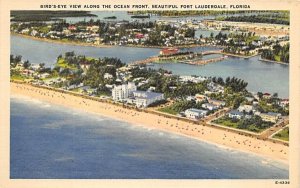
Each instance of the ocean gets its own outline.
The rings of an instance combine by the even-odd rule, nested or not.
[[[130,124],[102,116],[89,113],[84,111],[67,108],[20,96],[11,96],[10,139],[10,178],[15,179],[140,179],[284,179],[289,177],[288,166],[283,163],[249,153],[242,152],[211,144],[183,136],[158,130]]]

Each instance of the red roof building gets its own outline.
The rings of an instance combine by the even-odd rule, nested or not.
[[[165,48],[160,51],[160,55],[172,55],[178,53],[179,49],[175,48]]]
[[[135,37],[139,39],[144,38],[144,35],[142,33],[138,33],[134,35],[136,36]]]
[[[71,25],[67,28],[70,30],[76,30],[77,28],[73,25]]]

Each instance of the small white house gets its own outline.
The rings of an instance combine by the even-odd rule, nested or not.
[[[219,108],[220,107],[214,104],[209,103],[205,103],[200,106],[203,108],[209,110],[215,110]]]
[[[237,110],[232,110],[228,113],[228,117],[234,119],[241,119],[243,117],[243,113],[242,113]]]
[[[238,110],[239,112],[243,112],[250,113],[252,111],[253,112],[254,111],[254,107],[250,105],[242,105],[240,106],[239,106]]]
[[[108,73],[105,73],[104,75],[104,79],[112,79],[113,77],[114,76]]]

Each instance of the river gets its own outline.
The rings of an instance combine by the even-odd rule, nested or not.
[[[234,76],[242,79],[248,82],[248,90],[256,92],[259,91],[273,93],[277,92],[280,97],[287,98],[289,97],[289,66],[280,64],[264,62],[259,61],[257,56],[249,59],[230,57],[222,61],[201,66],[193,65],[169,63],[159,64],[155,64],[153,68],[163,68],[171,71],[175,74],[184,75],[215,76],[220,76],[224,78],[230,76]],[[134,61],[144,59],[148,57],[158,55],[160,50],[155,48],[136,48],[115,46],[110,48],[102,48],[62,44],[58,44],[34,40],[16,36],[11,36],[11,54],[18,55],[22,55],[24,60],[28,60],[32,63],[44,63],[48,66],[52,66],[55,64],[57,56],[69,51],[73,51],[77,54],[93,57],[118,57],[124,62],[128,63]],[[184,49],[186,50],[199,51],[216,50],[216,47],[198,47],[190,49]]]

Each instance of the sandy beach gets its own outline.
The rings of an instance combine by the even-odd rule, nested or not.
[[[282,144],[275,143],[268,141],[259,140],[255,138],[226,131],[203,125],[199,125],[173,118],[164,117],[157,114],[148,113],[126,108],[108,103],[96,101],[48,89],[36,87],[31,85],[11,82],[11,95],[21,95],[51,103],[57,105],[61,105],[67,107],[79,109],[85,111],[99,114],[119,120],[128,122],[138,126],[144,126],[187,136],[196,139],[226,147],[229,149],[235,149],[240,151],[249,152],[264,156],[273,160],[278,160],[288,164],[289,147]]]

